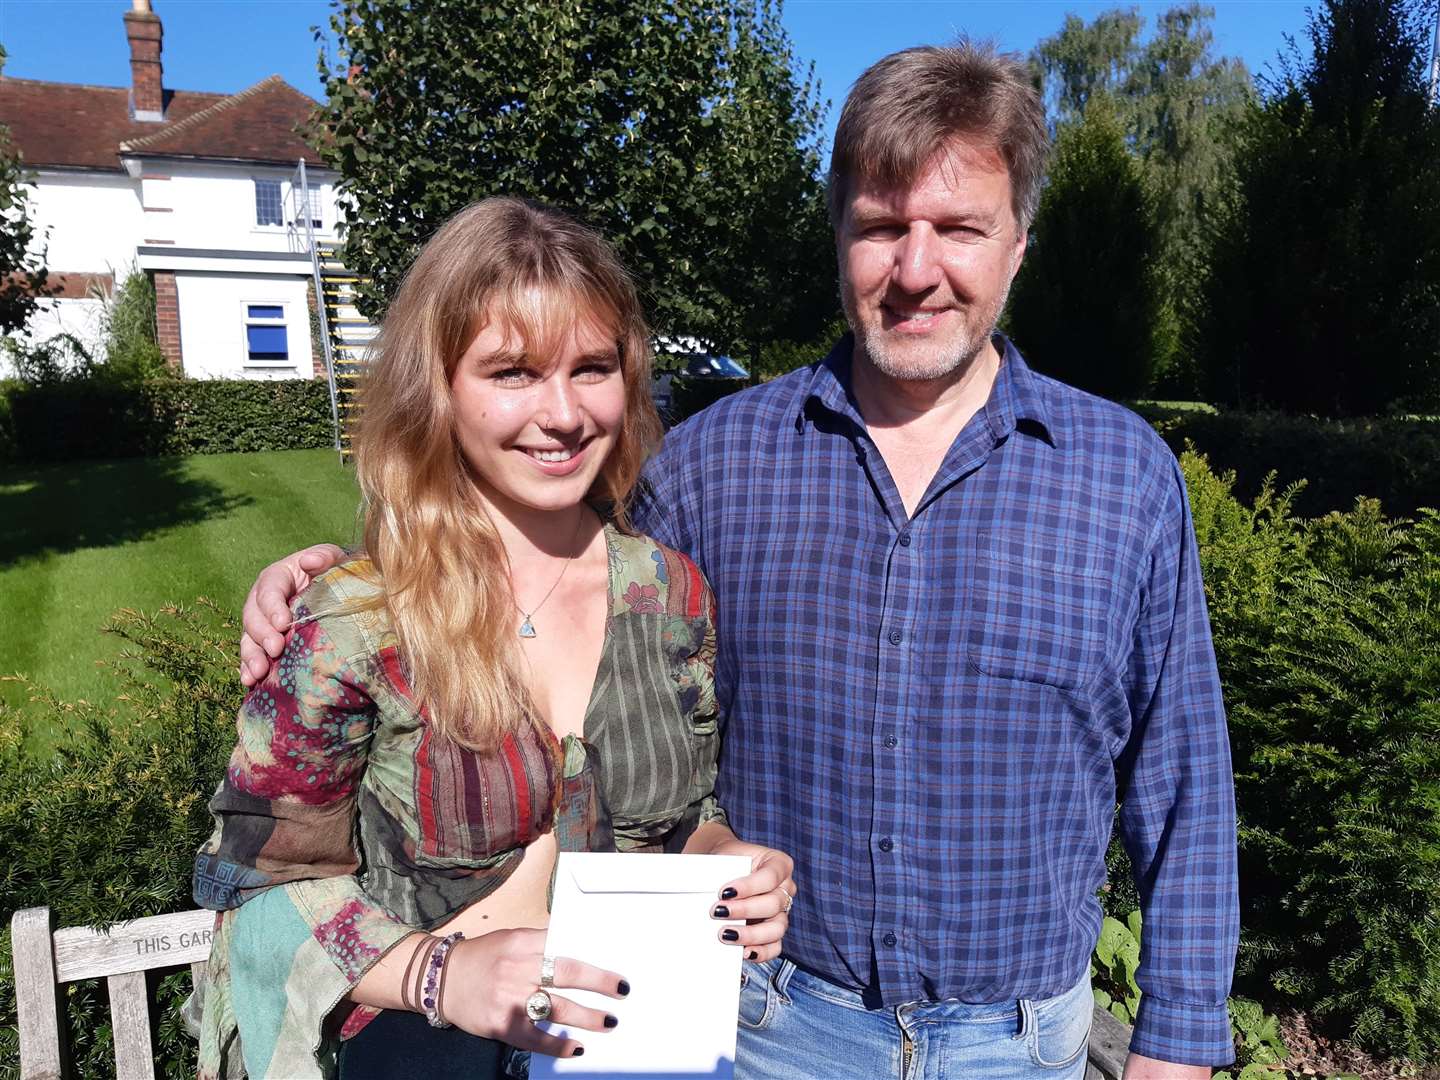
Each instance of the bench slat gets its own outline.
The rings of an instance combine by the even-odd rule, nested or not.
[[[192,911],[142,918],[111,926],[108,933],[84,927],[64,928],[54,932],[55,980],[62,983],[209,960],[215,912],[201,909]]]
[[[1119,1080],[1122,1076],[1132,1033],[1131,1027],[1123,1023],[1106,1010],[1096,1005],[1093,1013],[1088,1052],[1089,1063],[1105,1077]]]
[[[49,908],[42,907],[18,910],[11,918],[12,948],[19,1031],[22,1080],[56,1080],[65,1075],[63,1065],[63,1034],[60,1029]]]
[[[113,1029],[117,1080],[155,1080],[146,977],[144,971],[133,971],[109,976],[107,980]]]

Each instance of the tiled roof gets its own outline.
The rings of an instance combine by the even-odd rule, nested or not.
[[[129,89],[0,77],[0,123],[7,125],[25,163],[31,167],[60,166],[121,171],[120,154],[239,159],[291,164],[303,156],[308,163],[319,164],[318,154],[295,130],[308,119],[315,102],[274,75],[235,95],[166,90],[166,123],[137,123],[129,118]]]

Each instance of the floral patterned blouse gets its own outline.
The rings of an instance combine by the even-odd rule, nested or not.
[[[681,553],[606,525],[610,604],[601,658],[580,738],[528,730],[508,736],[497,753],[480,755],[436,737],[410,691],[385,610],[353,611],[376,593],[370,564],[356,561],[327,572],[297,599],[286,649],[266,680],[249,692],[238,716],[238,743],[210,807],[217,828],[197,856],[193,885],[197,903],[220,911],[204,992],[199,1078],[333,1077],[339,1042],[376,1013],[341,1001],[375,961],[415,928],[431,928],[498,887],[520,863],[525,845],[552,828],[560,850],[679,850],[700,823],[725,818],[713,795],[718,743],[713,674],[715,647],[712,594],[696,566]]]

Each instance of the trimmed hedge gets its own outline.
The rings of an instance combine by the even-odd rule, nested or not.
[[[258,381],[226,380],[169,380],[126,385],[103,380],[89,379],[37,385],[0,384],[0,456],[29,461],[48,461],[324,448],[333,445],[334,435],[327,383],[322,379]]]
[[[1386,515],[1412,517],[1420,507],[1440,505],[1440,418],[1381,417],[1332,420],[1270,412],[1223,411],[1218,413],[1153,404],[1131,405],[1151,422],[1178,455],[1189,445],[1206,456],[1216,472],[1235,472],[1235,493],[1247,502],[1255,499],[1264,488],[1267,475],[1275,472],[1275,488],[1282,491],[1302,479],[1306,485],[1293,495],[1293,511],[1301,517],[1318,517],[1330,512],[1351,510],[1359,497],[1378,499]]]

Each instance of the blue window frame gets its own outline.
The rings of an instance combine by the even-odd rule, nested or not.
[[[256,225],[279,226],[283,224],[281,181],[275,180],[255,179]]]
[[[247,357],[248,363],[288,363],[290,359],[288,347],[288,336],[283,305],[275,304],[247,304],[245,324]]]

